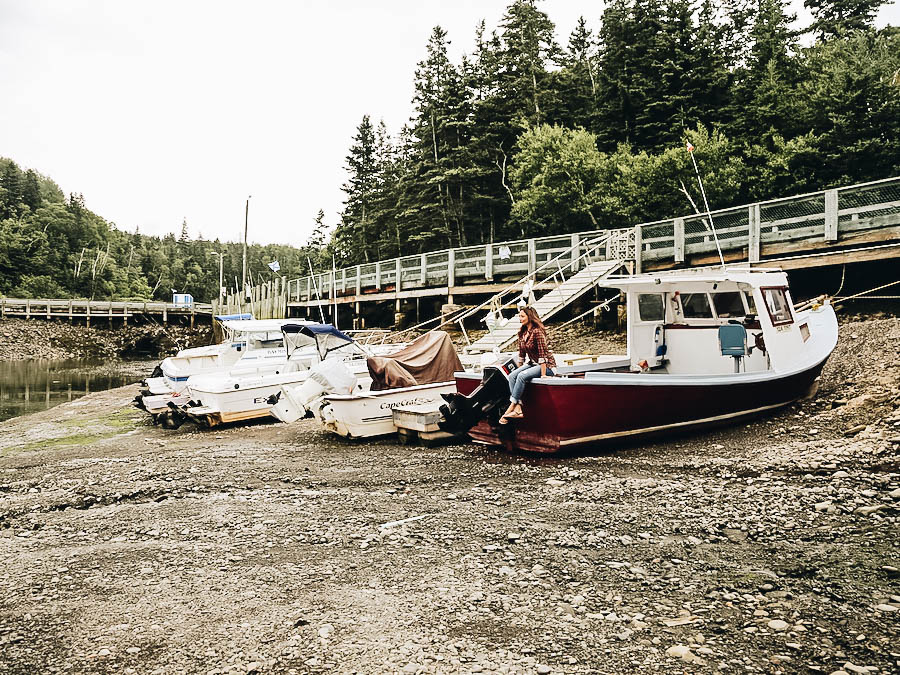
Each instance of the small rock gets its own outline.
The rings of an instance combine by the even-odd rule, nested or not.
[[[537,666],[536,671],[538,673],[541,675],[546,675],[550,673],[551,672],[551,668],[545,664],[541,664]]]
[[[782,632],[788,629],[789,625],[788,623],[782,620],[778,619],[772,619],[767,624],[768,628],[773,631]]]
[[[832,478],[836,479],[845,478],[849,477],[849,473],[846,471],[842,470],[838,470],[832,474]]]
[[[333,625],[329,624],[324,624],[318,629],[318,634],[321,638],[326,639],[330,636],[334,629]]]
[[[134,647],[129,647],[124,651],[129,654],[137,654],[141,651],[139,647],[136,647],[132,646]]]
[[[679,658],[688,662],[692,661],[695,657],[687,645],[673,645],[666,650],[666,655],[673,658]]]
[[[565,485],[565,482],[561,480],[550,478],[552,479],[548,479],[544,482],[548,485],[553,486],[561,486]]]
[[[879,604],[874,608],[877,610],[886,613],[890,613],[897,612],[899,608],[897,606],[889,604]]]
[[[849,673],[853,673],[859,675],[867,675],[870,671],[869,667],[862,666],[858,666],[850,662],[845,662],[843,666],[843,670]]]

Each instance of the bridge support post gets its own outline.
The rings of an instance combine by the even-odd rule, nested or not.
[[[163,324],[167,326],[167,308],[165,304],[164,303],[162,312]]]
[[[640,274],[642,271],[642,252],[643,248],[642,235],[642,230],[640,226],[636,226],[634,229],[634,258],[635,264],[634,268],[635,274]]]
[[[375,264],[375,286],[376,290],[381,291],[381,262],[378,260]]]
[[[402,280],[402,276],[401,259],[397,257],[395,264],[395,288],[398,294],[401,290]]]
[[[427,283],[427,256],[424,252],[420,257],[420,286],[425,287]]]
[[[447,281],[449,292],[452,292],[452,289],[455,285],[455,249],[450,248],[448,251]]]
[[[86,301],[86,325],[88,328],[90,327],[91,307],[90,301]]]
[[[527,240],[528,273],[531,274],[536,270],[536,243],[534,238]]]
[[[25,319],[29,319],[31,315],[31,303],[30,299],[26,299],[26,314]]]
[[[825,190],[824,238],[826,242],[834,242],[838,240],[838,193],[836,189]]]
[[[580,249],[580,234],[571,234],[571,261],[570,272],[574,274],[578,271],[579,267]]]
[[[493,280],[493,248],[492,244],[487,244],[485,247],[485,279],[489,281]]]
[[[760,204],[754,204],[749,207],[748,216],[748,262],[755,263],[760,261],[761,246],[760,243]]]
[[[683,218],[676,218],[674,222],[674,263],[683,263],[685,260],[685,224]]]

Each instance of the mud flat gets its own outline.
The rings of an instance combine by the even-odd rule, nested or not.
[[[464,444],[430,449],[400,446],[394,440],[352,444],[324,434],[309,420],[291,427],[269,424],[204,431],[185,426],[173,433],[149,426],[129,405],[133,388],[115,389],[0,425],[0,671],[92,673],[523,672],[759,672],[886,673],[900,670],[900,408],[900,320],[882,319],[841,325],[841,340],[816,398],[742,426],[550,461],[507,456]]]

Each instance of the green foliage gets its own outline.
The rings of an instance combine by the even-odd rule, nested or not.
[[[888,0],[804,0],[804,6],[812,12],[815,20],[812,26],[812,30],[816,31],[822,39],[841,36],[855,30],[865,30],[871,28],[876,14],[879,8],[888,2]]]
[[[691,140],[713,209],[846,183],[877,179],[900,173],[900,74],[896,29],[872,30],[871,18],[880,1],[806,0],[817,14],[816,30],[823,31],[823,17],[839,17],[842,28],[828,31],[829,40],[801,49],[786,0],[609,0],[598,27],[579,21],[563,49],[557,46],[553,22],[537,0],[511,0],[497,31],[487,34],[483,21],[476,32],[474,49],[455,65],[448,56],[449,35],[436,26],[414,75],[413,117],[392,143],[382,126],[376,134],[366,116],[355,137],[348,161],[347,208],[329,246],[346,264],[519,237],[627,225],[704,209],[684,141]]]
[[[189,238],[189,223],[183,221],[178,240],[171,234],[161,238],[122,232],[86,207],[82,194],[72,194],[67,198],[53,181],[33,170],[23,171],[12,160],[0,158],[0,261],[0,295],[49,298],[85,297],[103,299],[170,299],[173,289],[191,294],[199,301],[207,301],[217,296],[219,260],[213,253],[223,252],[225,285],[233,288],[241,272],[242,244]],[[299,276],[307,272],[307,255],[317,269],[331,269],[331,255],[325,251],[326,227],[321,213],[315,243],[301,249],[288,246],[249,246],[248,266],[254,282],[271,278],[267,263],[279,259],[282,275]]]
[[[356,128],[346,160],[345,205],[339,222],[331,228],[320,211],[304,246],[250,246],[247,262],[253,282],[272,277],[266,265],[277,258],[283,275],[291,277],[341,266],[519,237],[625,226],[704,209],[685,142],[690,140],[713,209],[846,183],[880,179],[900,173],[900,30],[873,30],[872,19],[882,0],[807,0],[820,41],[802,48],[785,0],[608,0],[599,26],[580,20],[562,48],[557,44],[554,25],[537,0],[511,0],[496,32],[477,27],[473,49],[454,64],[449,55],[450,36],[439,26],[433,29],[413,76],[412,118],[393,137],[367,114]],[[48,178],[0,157],[0,293],[168,299],[173,289],[207,300],[217,294],[219,257],[223,253],[225,284],[234,288],[241,273],[242,245],[190,239],[190,224],[163,238],[122,232],[88,209],[81,194],[66,195]]]

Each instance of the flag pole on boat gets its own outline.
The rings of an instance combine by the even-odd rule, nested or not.
[[[690,154],[695,172],[707,212],[706,214],[709,220],[710,229],[712,230],[721,265],[724,271],[726,268],[722,252],[716,230],[714,225],[705,190],[694,155],[694,146],[690,141],[686,141],[686,146],[687,150]]]
[[[334,254],[332,256],[332,277],[331,290],[333,301],[333,314],[332,318],[334,327],[338,328],[338,302],[336,292],[336,260]],[[398,287],[399,289],[399,282]]]
[[[310,271],[310,276],[311,282],[315,291],[318,302],[317,306],[320,314],[321,323],[325,323],[323,310],[321,303],[321,298],[311,263],[309,256],[307,259]]]

